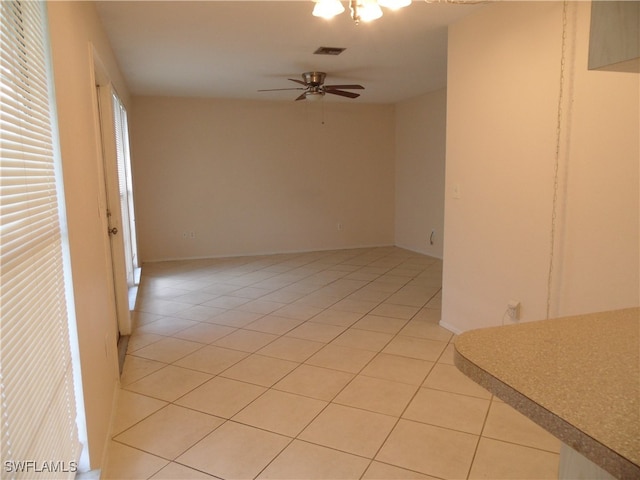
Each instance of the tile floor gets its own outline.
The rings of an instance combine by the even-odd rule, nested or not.
[[[394,247],[145,264],[125,363],[114,434],[103,478],[170,479],[212,478],[233,479],[465,479],[557,478],[559,441],[461,374],[453,364],[452,334],[439,326],[442,261]]]

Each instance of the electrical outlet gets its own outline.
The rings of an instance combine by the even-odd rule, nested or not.
[[[521,306],[519,301],[515,300],[510,300],[507,305],[507,315],[511,321],[518,321],[520,318],[520,310]]]
[[[194,239],[196,238],[196,232],[192,231],[190,232],[189,233],[189,238]]]
[[[343,224],[341,223],[337,223],[337,229],[338,231],[342,231],[343,229]]]
[[[186,231],[182,233],[182,237],[183,239],[187,239],[188,237],[188,231],[187,233]]]

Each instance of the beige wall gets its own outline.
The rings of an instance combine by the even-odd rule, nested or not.
[[[114,81],[123,100],[127,101],[127,92],[96,13],[94,5],[90,2],[56,2],[48,2],[49,18],[65,192],[75,301],[91,467],[99,469],[108,435],[114,397],[117,387],[116,324],[107,259],[108,239],[104,222],[104,197],[102,193],[100,146],[95,114],[93,68],[90,59],[90,41]]]
[[[396,137],[395,168],[396,191],[395,200],[395,245],[442,259],[443,247],[444,218],[445,147],[446,143],[446,88],[395,104],[396,117],[395,132]],[[434,230],[432,246],[429,238]]]
[[[553,2],[505,2],[488,6],[450,28],[449,45],[444,270],[442,323],[458,331],[501,324],[508,300],[521,300],[523,321],[546,317],[547,279],[550,251],[550,233],[562,25],[562,3]],[[640,76],[636,74],[586,71],[590,9],[589,2],[569,2],[565,96],[562,116],[560,177],[556,242],[550,316],[620,308],[639,305],[639,108]],[[454,187],[459,186],[460,199],[454,198]]]
[[[190,98],[135,97],[131,114],[131,141],[139,249],[142,261],[342,248],[394,244],[394,107],[341,103],[242,101]],[[194,232],[196,238],[184,237],[183,232]]]

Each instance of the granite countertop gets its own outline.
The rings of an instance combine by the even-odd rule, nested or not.
[[[456,339],[454,359],[457,367],[469,377],[549,431],[570,447],[618,478],[640,478],[640,308],[627,309],[473,330],[462,334]]]

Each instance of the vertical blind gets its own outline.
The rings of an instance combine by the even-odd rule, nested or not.
[[[59,212],[60,196],[59,159],[55,150],[50,64],[46,9],[44,2],[2,0],[0,4],[0,326],[0,374],[2,478],[73,478],[80,452],[76,422],[73,375],[69,330],[62,233]]]

